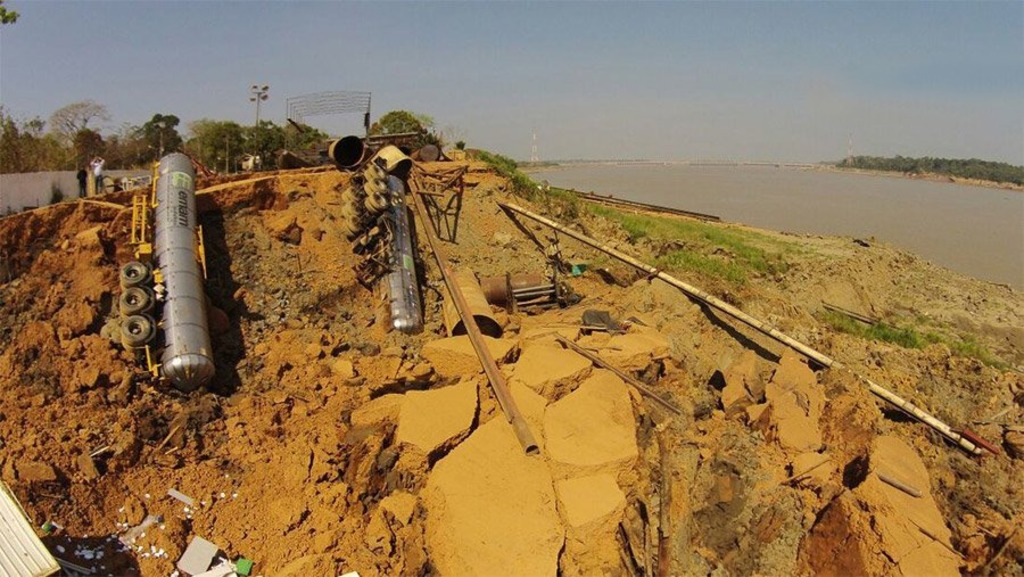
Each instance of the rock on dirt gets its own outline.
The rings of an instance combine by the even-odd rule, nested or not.
[[[479,428],[466,440],[436,464],[422,494],[427,513],[426,540],[431,561],[440,574],[447,576],[504,575],[557,575],[558,557],[564,541],[564,533],[556,508],[556,501],[551,475],[544,461],[525,454],[510,425],[503,418],[495,418]]]
[[[476,382],[471,379],[466,379],[455,385],[424,391],[412,391],[406,394],[401,407],[398,426],[396,433],[396,441],[414,446],[426,455],[432,455],[446,446],[446,444],[462,438],[468,433],[475,419],[478,403]]]
[[[474,374],[484,371],[468,336],[462,335],[432,341],[423,346],[420,355],[432,365],[436,373],[442,378],[450,378]],[[508,339],[494,339],[490,337],[482,337],[495,361],[500,363],[507,359],[516,346],[516,342]]]

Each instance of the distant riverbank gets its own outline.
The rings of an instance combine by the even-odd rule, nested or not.
[[[570,167],[552,167],[535,174],[535,179],[548,181],[551,185],[719,216],[727,220],[780,231],[880,239],[916,253],[936,263],[972,276],[1024,290],[1024,196],[1017,190],[992,187],[968,186],[958,183],[882,173],[869,174],[833,168],[792,169],[757,166],[691,166],[679,164],[589,164]]]

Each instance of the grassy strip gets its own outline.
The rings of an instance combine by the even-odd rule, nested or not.
[[[570,191],[558,188],[541,186],[520,170],[515,160],[502,155],[485,151],[479,151],[477,158],[489,164],[495,171],[509,180],[512,186],[512,193],[529,201],[541,203],[547,212],[565,219],[575,219],[580,215],[582,203],[576,194]]]
[[[743,286],[753,274],[766,275],[784,272],[789,268],[784,256],[793,249],[787,244],[747,231],[720,227],[692,220],[626,213],[615,209],[599,205],[589,205],[589,210],[594,214],[618,222],[633,241],[645,238],[655,241],[670,242],[681,247],[667,250],[655,259],[655,266],[669,270],[686,271],[726,280],[732,285]]]
[[[972,335],[960,336],[953,338],[941,334],[912,327],[902,327],[882,322],[872,325],[867,325],[842,314],[831,311],[823,311],[822,319],[835,330],[870,340],[890,343],[906,348],[921,349],[929,345],[941,343],[947,346],[953,354],[971,358],[998,369],[1005,369],[1008,365],[992,353]]]

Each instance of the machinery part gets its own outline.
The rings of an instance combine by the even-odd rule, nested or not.
[[[124,289],[143,285],[149,282],[152,278],[152,270],[147,264],[137,261],[131,261],[122,266],[120,273],[120,286]]]
[[[156,191],[154,254],[166,286],[166,299],[161,311],[165,345],[162,355],[161,373],[178,388],[186,392],[193,390],[211,379],[215,371],[208,325],[206,301],[198,253],[196,229],[195,174],[189,158],[181,153],[173,153],[162,158],[159,164]]]
[[[377,214],[383,211],[387,208],[388,204],[387,196],[380,194],[371,194],[366,196],[364,203],[365,208],[372,214]]]
[[[385,146],[378,151],[370,161],[382,167],[388,174],[404,179],[408,176],[414,163],[411,158],[395,146]]]
[[[362,139],[357,136],[347,136],[338,140],[332,141],[328,148],[328,155],[335,163],[340,170],[351,170],[356,168],[363,163],[367,156],[368,150]]]
[[[120,314],[125,317],[151,312],[154,307],[155,298],[152,290],[147,287],[136,286],[127,288],[122,291],[119,301],[119,306]]]
[[[391,199],[391,206],[387,214],[393,236],[389,262],[390,268],[387,278],[390,299],[391,319],[393,328],[407,334],[416,334],[424,328],[412,241],[412,234],[408,210],[405,203],[405,188],[403,183],[397,176],[389,176],[387,181]]]
[[[382,194],[387,191],[387,187],[386,183],[383,179],[377,180],[370,180],[368,178],[362,188],[367,196],[372,196]]]
[[[514,303],[514,298],[517,292],[528,291],[536,287],[552,288],[552,283],[541,274],[507,274],[502,277],[490,277],[481,279],[480,284],[487,302],[496,306],[505,307],[511,307]]]
[[[364,177],[366,181],[382,181],[386,179],[387,174],[384,169],[377,165],[372,163],[368,163],[366,168],[364,171]]]
[[[129,316],[121,323],[121,337],[122,343],[126,348],[133,349],[143,347],[152,341],[155,336],[156,330],[155,324],[150,316],[143,314]]]
[[[679,289],[692,298],[725,313],[798,352],[826,368],[847,369],[843,364],[774,328],[724,301],[617,250],[602,244],[598,241],[566,227],[556,222],[512,204],[498,202],[498,205],[508,213],[517,213],[565,234],[667,283]],[[867,384],[871,392],[911,416],[933,428],[948,439],[973,455],[979,455],[983,450],[969,438],[915,405],[858,373],[850,370],[851,374]]]
[[[494,338],[501,338],[503,331],[501,326],[492,315],[488,302],[475,274],[471,270],[463,269],[454,274],[454,281],[462,292],[471,315],[482,334]],[[442,310],[446,327],[450,336],[467,335],[467,329],[452,300],[448,299],[443,303]]]
[[[540,453],[539,446],[508,387],[506,379],[498,367],[481,335],[475,322],[467,325],[467,334],[505,417],[510,424],[526,455],[536,455]],[[436,238],[432,229],[428,226],[424,232],[442,275],[444,282],[460,316],[464,319],[470,317],[469,308],[458,286],[454,281],[454,276],[448,265],[439,242],[435,242]],[[428,214],[420,195],[412,195],[421,222],[427,222]]]

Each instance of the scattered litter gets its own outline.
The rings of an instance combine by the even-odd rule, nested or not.
[[[178,500],[190,507],[195,507],[195,500],[188,496],[173,488],[169,489],[167,495]]]
[[[235,563],[235,571],[238,575],[245,576],[250,576],[254,563],[253,561],[244,557],[240,557]]]
[[[613,319],[608,311],[588,309],[582,314],[582,325],[581,330],[586,334],[592,331],[601,331],[613,334],[624,332],[620,323]]]
[[[208,570],[219,552],[219,548],[211,542],[199,536],[195,536],[191,541],[179,560],[176,565],[177,569],[188,575],[197,576]]]

